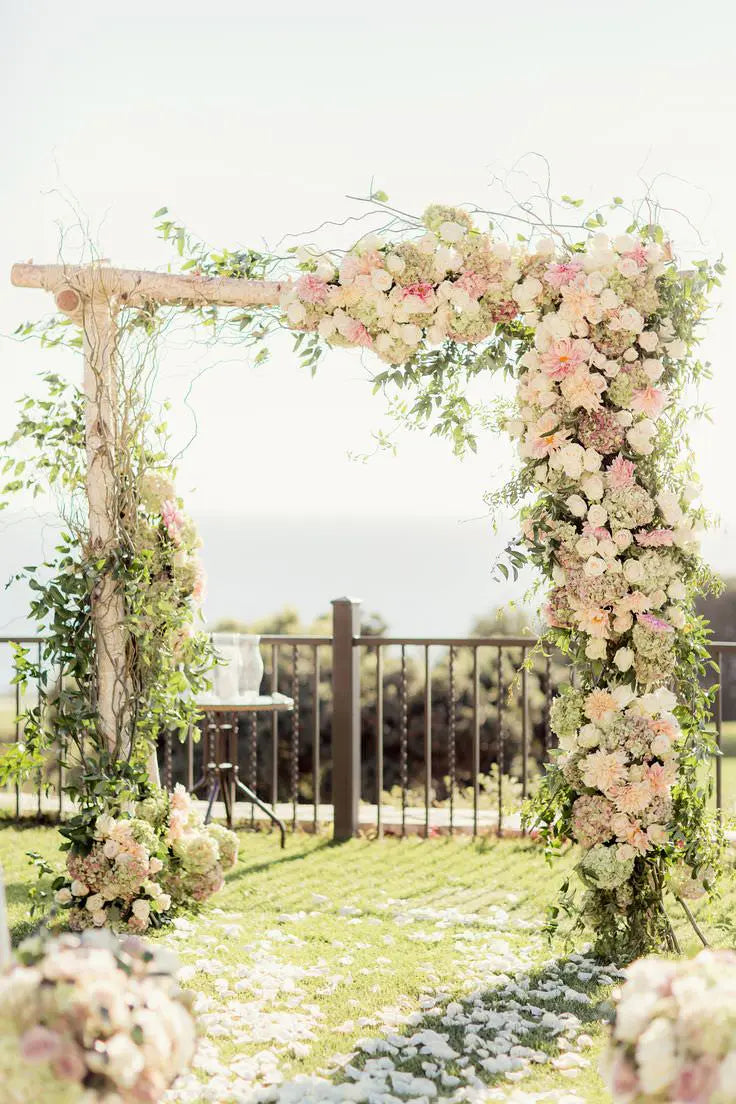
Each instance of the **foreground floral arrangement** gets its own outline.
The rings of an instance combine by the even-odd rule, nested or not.
[[[153,1104],[191,1063],[196,1045],[196,1028],[187,997],[174,980],[176,965],[170,954],[152,950],[134,936],[119,942],[107,933],[87,933],[82,936],[64,935],[56,939],[33,938],[19,947],[19,963],[0,979],[0,1093],[5,1104]]]
[[[681,962],[667,961],[653,957],[637,961],[627,970],[627,980],[618,997],[610,1045],[603,1063],[603,1074],[615,1102],[645,1104],[668,1101],[686,1104],[732,1104],[736,1099],[736,953],[704,950],[693,960]]]
[[[218,824],[204,825],[199,803],[178,784],[173,792],[149,787],[149,793],[137,802],[124,802],[114,814],[87,809],[60,828],[68,843],[67,874],[55,880],[56,899],[73,931],[108,926],[140,933],[162,924],[177,907],[204,901],[223,887],[224,873],[236,864],[238,846],[237,835]]]
[[[404,364],[407,376],[443,367],[429,348],[486,343],[506,350],[507,367],[518,380],[516,409],[502,420],[517,442],[523,469],[504,495],[510,506],[535,498],[521,510],[524,545],[511,550],[512,568],[530,560],[553,586],[546,607],[548,639],[571,655],[581,689],[563,693],[552,706],[552,726],[561,743],[536,803],[536,818],[552,845],[572,836],[586,851],[578,870],[587,888],[581,915],[597,934],[600,950],[633,956],[674,937],[662,904],[666,883],[682,896],[698,896],[711,886],[718,865],[719,839],[696,768],[712,751],[707,735],[708,695],[698,687],[707,659],[705,628],[694,614],[693,595],[708,577],[696,554],[703,512],[692,507],[698,488],[686,448],[683,390],[704,371],[690,356],[715,273],[704,263],[681,275],[661,228],[647,225],[610,239],[600,232],[570,244],[549,238],[515,247],[477,230],[463,210],[434,206],[425,212],[423,235],[396,243],[368,235],[340,260],[325,255],[304,259],[305,272],[281,294],[285,323],[335,344],[369,348],[392,365]]]

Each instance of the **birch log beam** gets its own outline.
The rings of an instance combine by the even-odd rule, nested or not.
[[[76,293],[81,300],[102,296],[116,300],[119,306],[139,306],[151,301],[166,305],[217,305],[231,307],[273,306],[278,304],[280,293],[289,286],[289,282],[245,280],[233,278],[214,278],[198,276],[190,273],[172,274],[100,266],[38,265],[29,263],[13,265],[10,279],[14,286],[43,289],[54,294],[60,310],[71,315],[77,305],[70,293]]]

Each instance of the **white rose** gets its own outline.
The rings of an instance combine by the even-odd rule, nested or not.
[[[584,565],[584,573],[590,577],[597,577],[603,574],[606,570],[606,564],[605,560],[598,556],[592,556],[587,559]]]
[[[583,467],[584,450],[581,446],[574,444],[566,446],[558,451],[559,462],[566,475],[572,479],[576,479],[580,477]]]
[[[617,650],[613,658],[614,664],[622,673],[628,671],[632,666],[635,657],[632,649],[624,647]]]
[[[139,898],[134,901],[132,905],[132,912],[135,917],[142,922],[147,922],[150,915],[150,905],[147,900]]]
[[[594,748],[599,745],[601,733],[595,725],[589,723],[581,727],[578,736],[578,742],[579,746],[588,749]]]
[[[70,889],[72,895],[76,897],[85,897],[89,892],[89,888],[82,882],[78,880],[74,880],[71,884]]]
[[[602,660],[606,658],[607,652],[607,645],[605,640],[598,638],[591,638],[586,646],[585,651],[586,657],[592,660]]]
[[[375,342],[375,348],[379,355],[388,353],[393,345],[393,341],[387,333],[381,333],[377,335]]]
[[[507,243],[500,241],[492,243],[492,251],[496,258],[503,260],[509,260],[511,257],[511,250]]]
[[[646,358],[642,363],[642,367],[648,378],[652,382],[656,382],[661,376],[664,370],[661,361],[655,358]]]
[[[88,911],[93,913],[98,912],[104,907],[104,897],[98,893],[88,897],[85,903],[85,907]]]
[[[677,495],[671,491],[662,491],[656,497],[656,501],[662,516],[668,525],[676,525],[680,524],[683,518],[683,513]]]
[[[63,887],[56,892],[55,897],[56,902],[60,905],[68,904],[72,899],[72,893],[68,887]]]
[[[683,582],[679,580],[675,580],[667,587],[667,593],[670,599],[675,600],[681,600],[687,597],[687,589]]]
[[[405,262],[402,257],[396,254],[389,254],[386,258],[385,263],[387,268],[392,274],[397,275],[401,274],[405,268]]]
[[[110,815],[106,814],[102,814],[96,818],[95,825],[95,838],[98,840],[110,835],[115,828],[117,823],[116,819]]]
[[[446,246],[440,246],[435,253],[434,263],[436,271],[444,276],[445,272],[459,268],[461,263],[462,259],[458,251],[453,248]]]
[[[597,542],[594,538],[588,537],[581,537],[576,544],[576,553],[583,559],[585,559],[593,554],[597,548]]]
[[[617,262],[617,269],[620,274],[626,278],[632,278],[637,276],[639,272],[639,267],[635,259],[624,257]]]
[[[586,277],[585,284],[586,290],[593,295],[600,295],[606,286],[607,281],[604,275],[599,271],[593,271]]]
[[[640,347],[647,352],[652,352],[657,346],[659,339],[657,333],[653,331],[643,331],[639,336],[637,340]]]
[[[305,308],[301,302],[297,300],[295,300],[289,304],[286,313],[289,322],[295,325],[299,325],[305,320],[307,313]]]
[[[644,577],[645,573],[644,569],[640,561],[636,559],[629,559],[624,564],[623,571],[624,576],[628,582],[634,584],[642,581]]]
[[[687,347],[684,341],[680,339],[676,339],[667,343],[665,347],[670,358],[674,360],[680,360],[686,357],[687,353]]]
[[[390,272],[382,268],[374,268],[371,273],[371,282],[374,288],[379,291],[384,292],[389,290],[393,283],[393,278]]]
[[[432,325],[427,331],[427,338],[430,344],[436,345],[441,343],[444,341],[446,334],[444,327],[440,325]]]
[[[523,436],[526,427],[523,419],[509,419],[505,424],[504,428],[509,435],[513,437],[519,437]]]
[[[606,310],[614,310],[620,305],[620,300],[617,294],[610,288],[606,288],[601,292],[600,299],[600,305]]]
[[[634,307],[625,307],[619,313],[619,320],[623,329],[633,333],[639,333],[643,330],[644,322],[642,315]]]
[[[636,348],[632,346],[624,351],[623,356],[624,361],[628,363],[632,363],[638,360],[638,352]]]
[[[106,858],[113,860],[121,850],[120,845],[115,839],[107,839],[103,847],[103,852]]]
[[[588,510],[588,521],[593,527],[598,528],[604,526],[608,518],[607,510],[601,504],[593,504]]]
[[[677,547],[687,551],[691,551],[699,546],[699,538],[693,527],[687,524],[683,524],[675,528],[673,536],[673,544]]]
[[[624,551],[631,545],[633,539],[631,531],[626,529],[619,529],[614,535],[614,541],[619,550]]]
[[[603,498],[604,490],[603,480],[598,474],[590,474],[583,477],[581,481],[581,487],[588,501],[597,501]]]
[[[599,471],[602,465],[602,456],[594,449],[589,447],[585,449],[585,454],[583,460],[583,466],[586,472],[594,472]]]
[[[635,249],[637,243],[631,235],[627,234],[622,234],[615,237],[613,241],[613,245],[617,252],[621,254],[631,252]]]
[[[612,540],[604,538],[598,541],[598,553],[611,561],[615,560],[615,563],[609,564],[609,570],[616,572],[620,572],[621,568],[620,562],[616,559],[618,550],[615,544]]]
[[[618,634],[622,634],[628,631],[633,626],[633,617],[632,613],[628,611],[624,611],[614,618],[612,625],[614,631]]]
[[[334,264],[330,260],[323,258],[318,261],[315,272],[317,278],[327,282],[335,278],[336,271]]]
[[[557,247],[555,241],[549,237],[540,238],[535,247],[535,251],[539,256],[546,257],[554,255]]]
[[[321,337],[326,340],[330,339],[336,331],[337,327],[334,317],[330,315],[325,315],[320,320],[318,324],[318,332]]]
[[[685,628],[686,618],[684,611],[680,607],[674,606],[668,606],[665,610],[665,615],[674,628],[679,629]]]
[[[421,341],[422,333],[420,326],[412,324],[401,325],[401,338],[404,343],[411,347],[416,346]]]
[[[456,243],[462,240],[466,233],[465,229],[461,224],[454,221],[444,221],[439,228],[439,235],[442,240],[452,243]]]
[[[101,909],[92,914],[92,919],[94,926],[99,927],[103,927],[105,924],[107,919],[107,915],[104,909]]]
[[[417,240],[416,245],[420,252],[426,255],[434,253],[438,243],[437,238],[433,233],[427,232]]]
[[[621,684],[614,689],[611,693],[619,710],[626,708],[631,702],[635,696],[631,687],[627,684]]]
[[[571,513],[576,517],[581,518],[585,517],[588,508],[584,499],[580,495],[574,494],[568,497],[565,503]]]

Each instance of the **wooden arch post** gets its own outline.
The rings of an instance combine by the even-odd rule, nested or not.
[[[80,326],[83,334],[86,451],[87,457],[86,491],[89,509],[90,554],[104,559],[114,553],[118,544],[119,507],[116,488],[116,458],[125,444],[121,439],[117,399],[121,365],[117,344],[119,312],[126,307],[136,307],[153,302],[163,305],[198,306],[207,304],[230,307],[275,306],[286,283],[242,280],[230,278],[215,279],[100,266],[33,265],[14,264],[10,277],[14,286],[43,289],[54,295],[57,308]],[[131,693],[127,672],[127,643],[124,596],[112,573],[105,573],[92,597],[92,615],[96,649],[99,726],[111,755],[126,755]],[[154,752],[149,770],[157,781],[158,772]]]

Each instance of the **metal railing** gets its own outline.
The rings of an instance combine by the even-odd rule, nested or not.
[[[465,831],[473,832],[519,830],[519,819],[513,806],[528,796],[554,739],[549,728],[549,710],[555,687],[571,679],[563,658],[549,653],[532,654],[538,641],[532,636],[401,637],[360,634],[360,602],[346,598],[333,601],[333,635],[261,635],[266,665],[264,685],[270,692],[283,691],[295,700],[292,713],[250,714],[239,720],[240,772],[246,784],[292,825],[315,829],[332,820],[335,838],[347,838],[361,830],[373,830],[376,835]],[[159,746],[162,783],[170,788],[178,781],[192,789],[211,758],[210,733],[205,724],[200,734],[189,733],[183,743],[172,733],[163,734]],[[42,775],[4,795],[0,807],[16,816],[65,813],[61,756],[52,754]],[[21,712],[26,703],[17,686],[6,699],[0,740],[22,740]],[[726,657],[736,656],[736,642],[713,642],[710,652],[721,671]],[[722,695],[719,688],[714,702],[714,726],[719,749],[723,742]],[[0,646],[19,644],[41,650],[42,637],[0,637]],[[715,802],[723,808],[723,760],[715,761]],[[239,819],[256,823],[256,808],[238,808]]]

